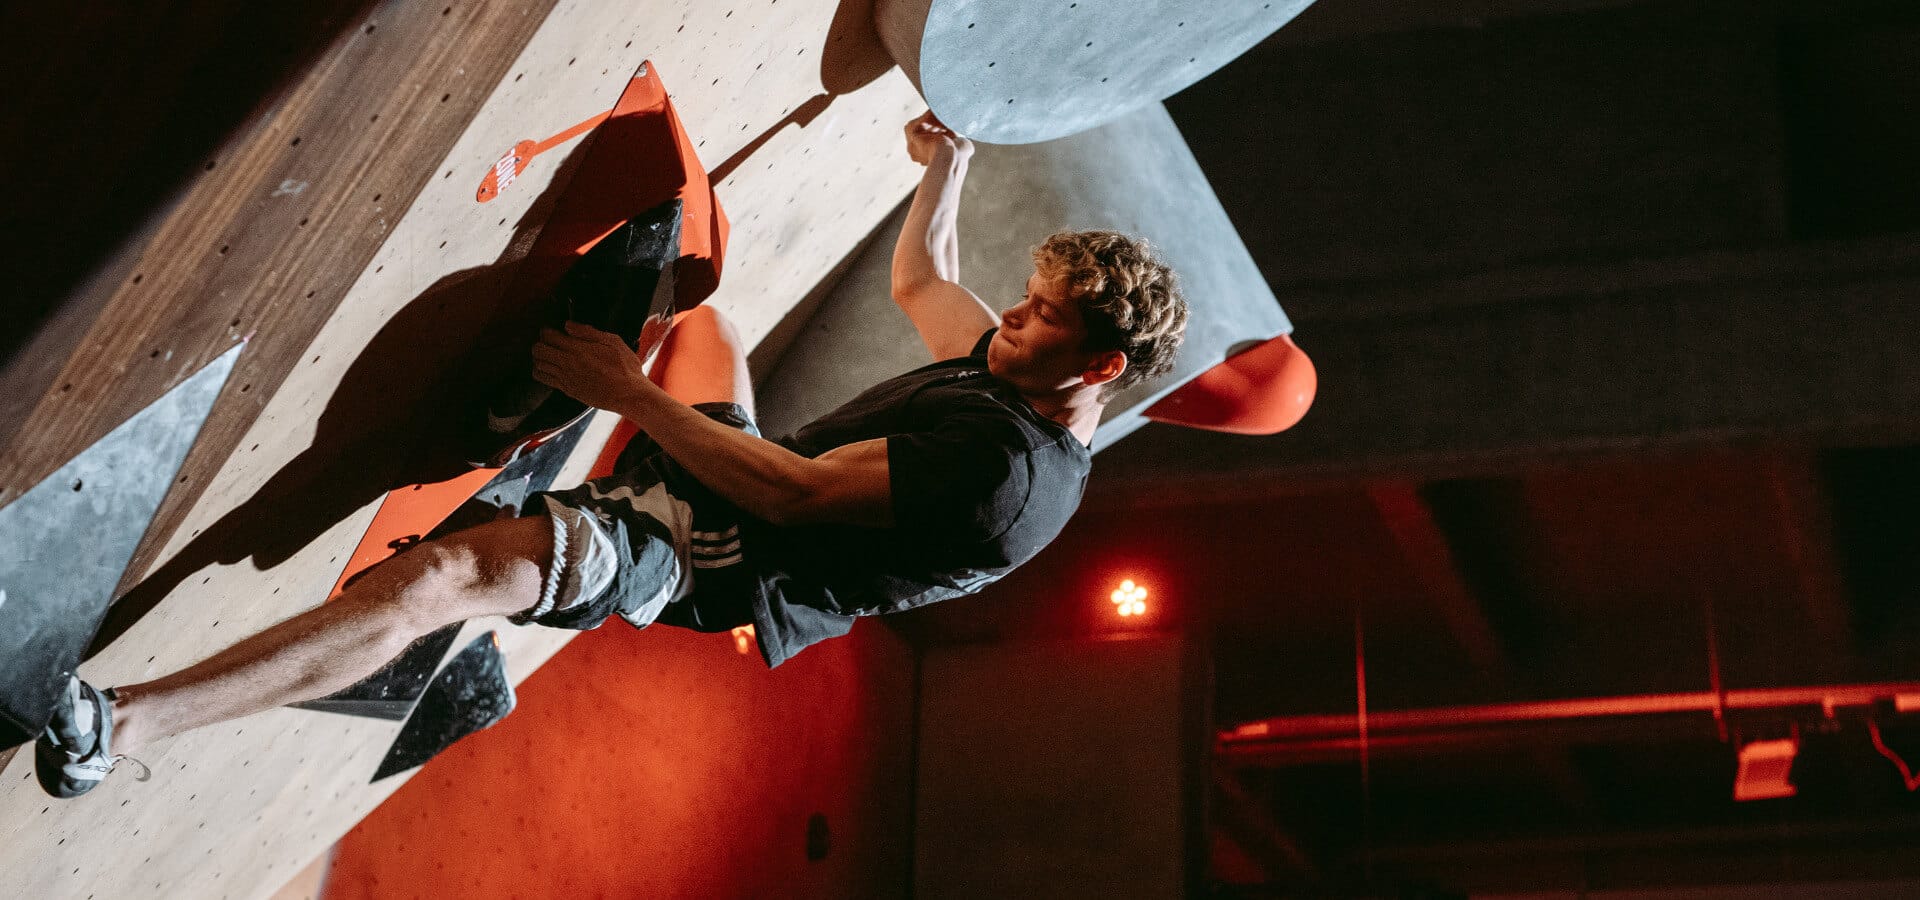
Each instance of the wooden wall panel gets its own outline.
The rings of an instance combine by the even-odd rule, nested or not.
[[[8,4],[0,10],[0,33],[22,36],[8,50],[15,77],[0,111],[0,156],[8,173],[7,202],[0,206],[0,231],[9,237],[0,252],[9,272],[6,330],[0,332],[0,421],[16,422],[25,411],[14,401],[35,401],[53,372],[13,364],[63,361],[79,339],[71,330],[38,327],[72,307],[77,287],[201,171],[221,145],[269,106],[375,0],[312,0],[304,3],[260,4],[236,0],[178,0],[163,4]],[[45,352],[37,338],[59,331],[56,353],[22,351],[30,339]],[[78,309],[83,320],[100,311],[97,304]]]
[[[305,78],[293,85],[270,112],[208,162],[203,173],[144,243],[127,248],[105,306],[42,398],[0,449],[0,504],[6,503],[246,335],[254,335],[183,473],[183,484],[155,518],[162,533],[204,483],[209,461],[225,456],[348,289],[536,27],[548,3],[531,4],[473,4],[429,10],[417,4],[388,4],[340,36]]]

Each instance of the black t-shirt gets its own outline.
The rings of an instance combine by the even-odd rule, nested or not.
[[[852,616],[895,612],[979,590],[1031,558],[1060,532],[1079,504],[1091,466],[1090,450],[1062,425],[1041,415],[1010,385],[987,372],[986,348],[994,332],[988,331],[968,356],[937,362],[879,384],[779,442],[802,455],[814,457],[840,446],[881,437],[887,440],[894,527],[878,528],[827,524],[777,527],[762,523],[743,523],[746,550],[760,583],[755,600],[756,631],[769,665],[776,665],[811,643],[849,631]]]

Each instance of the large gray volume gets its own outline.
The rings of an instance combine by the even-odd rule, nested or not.
[[[426,762],[460,739],[499,722],[513,710],[517,702],[494,631],[479,636],[451,660],[429,684],[371,780],[378,781]]]
[[[1042,144],[979,147],[964,186],[959,219],[959,282],[997,310],[1018,302],[1033,267],[1030,250],[1057,230],[1111,229],[1147,238],[1176,273],[1192,310],[1186,339],[1173,372],[1123,391],[1111,400],[1096,434],[1094,450],[1104,449],[1145,423],[1141,410],[1245,346],[1293,331],[1292,327],[1165,108],[1158,102],[1098,129]],[[760,424],[767,434],[787,434],[876,383],[932,361],[928,350],[890,296],[890,259],[905,211],[892,217],[823,301],[760,387]]]
[[[124,423],[0,511],[0,747],[28,741],[44,727],[58,695],[102,621],[113,592],[216,401],[244,344],[237,345]]]
[[[1005,145],[1046,141],[1098,127],[1172,95],[1233,60],[1307,9],[1312,0],[1069,0],[1036,4],[1028,0],[877,0],[873,19],[882,42],[937,115],[947,124],[977,140]]]

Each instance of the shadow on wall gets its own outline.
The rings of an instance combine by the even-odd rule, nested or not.
[[[459,440],[477,425],[488,391],[515,361],[524,358],[537,330],[537,305],[510,292],[522,263],[583,158],[583,141],[562,161],[548,187],[517,222],[512,240],[492,264],[449,273],[394,314],[350,365],[317,422],[312,444],[273,475],[256,493],[195,537],[185,548],[113,603],[87,655],[91,657],[132,627],[188,577],[212,564],[233,564],[251,558],[257,570],[271,570],[345,518],[394,488],[446,480],[469,471]]]
[[[835,98],[866,86],[894,67],[894,62],[881,43],[873,22],[873,0],[845,0],[837,7],[821,52],[820,79],[823,91],[807,100],[789,114],[710,171],[710,180],[717,186],[789,124],[804,129],[829,107]]]
[[[821,86],[830,96],[849,93],[871,83],[896,65],[884,47],[874,25],[874,0],[843,0],[836,9],[821,55]]]

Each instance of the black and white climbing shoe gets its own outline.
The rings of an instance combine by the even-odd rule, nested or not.
[[[57,798],[76,797],[94,788],[123,758],[140,768],[137,780],[145,781],[151,775],[143,763],[110,753],[112,733],[112,697],[109,691],[102,691],[71,675],[69,684],[47,727],[35,744],[35,768],[39,783],[48,794]]]

